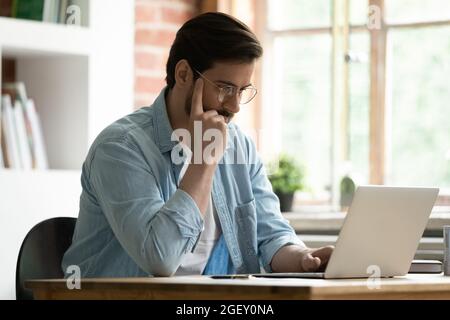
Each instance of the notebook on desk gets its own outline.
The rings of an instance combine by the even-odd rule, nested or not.
[[[433,274],[442,272],[442,262],[437,260],[413,260],[410,269],[408,273],[433,273]]]

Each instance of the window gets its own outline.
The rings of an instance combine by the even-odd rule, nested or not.
[[[396,24],[403,24],[419,22],[446,21],[450,20],[450,5],[448,0],[429,0],[425,1],[421,0],[385,0],[385,15],[387,23],[391,25]]]
[[[349,42],[349,51],[346,57],[348,64],[348,79],[349,83],[348,90],[348,121],[347,125],[348,147],[347,151],[349,168],[348,169],[352,174],[357,182],[361,184],[365,184],[369,183],[369,153],[370,121],[369,117],[370,111],[370,39],[368,31],[360,32],[354,31],[350,33]]]
[[[329,0],[269,0],[267,4],[268,22],[268,26],[270,30],[284,30],[301,29],[319,27],[331,27],[331,8]]]
[[[305,164],[315,163],[315,166],[309,166],[306,185],[316,193],[321,193],[330,183],[330,168],[328,164],[330,157],[330,138],[331,134],[330,119],[330,70],[331,38],[328,33],[315,36],[306,36],[299,38],[292,36],[276,38],[274,42],[274,54],[278,62],[276,67],[281,75],[276,79],[282,84],[280,92],[276,92],[277,101],[282,107],[281,120],[282,150],[287,152],[299,159]],[[314,136],[314,144],[309,140]]]
[[[407,184],[436,185],[442,187],[450,187],[450,48],[450,26],[431,27],[415,29],[393,30],[389,32],[389,52],[391,60],[388,76],[392,79],[390,86],[390,96],[391,100],[389,114],[392,120],[387,138],[391,143],[388,159],[390,163],[387,174],[387,182],[395,184]]]
[[[448,79],[450,72],[450,0],[423,1],[419,0],[319,0],[265,0],[266,24],[264,38],[265,56],[263,80],[263,117],[261,127],[275,136],[260,142],[263,149],[271,148],[294,155],[306,168],[306,192],[300,193],[300,204],[336,204],[339,197],[337,185],[344,174],[350,173],[359,184],[432,185],[441,187],[441,202],[445,202],[445,194],[450,195],[450,123],[449,119],[450,83]],[[375,30],[367,23],[374,6],[379,10],[380,27]],[[343,20],[347,30],[337,27]]]

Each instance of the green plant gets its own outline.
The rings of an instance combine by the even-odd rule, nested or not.
[[[356,187],[354,181],[347,175],[343,177],[340,184],[340,190],[341,194],[349,194],[353,195]]]
[[[304,175],[304,171],[303,167],[296,162],[293,158],[285,154],[281,154],[278,159],[278,160],[274,166],[275,168],[274,172],[270,176],[269,174],[269,179],[272,185],[274,193],[279,193],[288,194],[293,193],[298,190],[302,190],[304,187],[303,183]]]
[[[345,175],[342,179],[340,183],[340,203],[343,207],[347,206],[347,208],[351,204],[356,187],[356,186],[353,180],[347,175]]]

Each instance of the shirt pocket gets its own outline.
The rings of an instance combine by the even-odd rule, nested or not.
[[[242,252],[248,255],[257,256],[257,222],[255,201],[254,199],[244,204],[238,205],[235,210],[236,221],[237,225],[239,244],[241,248]]]

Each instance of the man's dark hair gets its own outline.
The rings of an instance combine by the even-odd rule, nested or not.
[[[169,88],[173,88],[175,84],[175,68],[177,63],[182,59],[186,59],[191,67],[197,71],[202,72],[212,67],[215,62],[235,61],[245,63],[249,63],[262,56],[263,50],[260,43],[253,32],[244,23],[229,15],[221,13],[210,12],[199,15],[188,21],[178,30],[176,37],[172,45],[166,67],[167,76],[166,81]],[[194,78],[199,77],[195,73]]]

